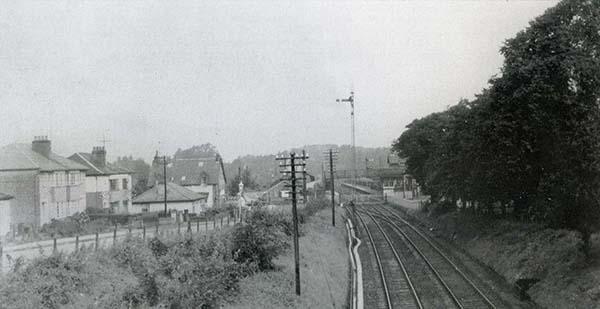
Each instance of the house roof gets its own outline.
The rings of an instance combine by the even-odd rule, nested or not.
[[[87,170],[87,167],[76,162],[58,155],[52,152],[46,157],[32,150],[31,144],[11,144],[0,148],[0,170],[38,170],[47,172],[54,171]]]
[[[225,175],[220,163],[215,156],[206,157],[194,156],[176,156],[172,161],[172,165],[168,167],[167,174],[174,181],[181,185],[187,186],[192,185],[199,185],[203,183],[201,178],[206,177],[206,184],[213,185],[218,184],[221,177],[225,180]]]
[[[195,192],[179,185],[171,182],[167,182],[167,202],[191,202],[199,200],[208,198],[208,193],[202,192]],[[137,196],[133,199],[132,203],[136,204],[147,203],[159,203],[164,202],[164,185],[157,185]]]
[[[103,175],[129,174],[134,174],[131,170],[123,168],[107,163],[104,167],[98,166],[93,163],[91,157],[93,156],[89,153],[77,152],[68,158],[79,163],[87,167],[86,175],[90,176]]]
[[[8,200],[13,199],[13,196],[6,194],[0,192],[0,201],[3,200]]]

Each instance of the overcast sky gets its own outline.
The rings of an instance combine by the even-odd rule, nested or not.
[[[498,51],[504,40],[513,36],[557,1],[398,1],[360,2],[338,1],[285,2],[275,1],[252,2],[148,1],[76,1],[2,1],[0,15],[0,145],[16,142],[30,142],[34,135],[49,135],[57,153],[67,156],[77,151],[90,151],[106,135],[109,158],[130,154],[150,159],[161,142],[161,151],[171,154],[177,149],[207,142],[215,144],[227,162],[243,154],[266,154],[307,144],[350,144],[350,106],[334,101],[356,91],[357,144],[363,146],[389,146],[413,119],[441,110],[481,91],[491,76],[498,73],[503,60]]]

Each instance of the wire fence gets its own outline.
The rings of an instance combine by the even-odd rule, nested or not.
[[[244,214],[242,211],[241,216],[233,217],[228,214],[221,216],[216,216],[210,219],[182,222],[169,225],[145,225],[140,228],[124,227],[118,228],[116,227],[110,232],[99,233],[58,238],[54,237],[49,240],[44,240],[15,245],[5,246],[0,245],[0,270],[5,273],[13,269],[16,265],[41,256],[48,256],[57,252],[69,253],[80,251],[92,251],[113,246],[129,237],[139,237],[143,239],[150,239],[156,237],[166,237],[178,235],[192,235],[225,228],[233,225],[238,222],[243,220]]]

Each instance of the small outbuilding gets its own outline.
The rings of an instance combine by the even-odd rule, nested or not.
[[[202,192],[195,192],[187,188],[171,182],[167,182],[166,188],[167,190],[166,195],[167,209],[170,213],[175,212],[178,214],[199,214],[205,211],[207,207],[207,201],[209,194]],[[131,213],[164,212],[165,198],[165,188],[164,184],[158,184],[150,189],[133,198]]]

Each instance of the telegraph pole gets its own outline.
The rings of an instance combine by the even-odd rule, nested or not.
[[[306,191],[307,193],[306,180],[306,167],[304,166],[303,165],[302,170],[303,178],[302,176],[303,184],[302,189],[303,199],[303,203],[306,204],[307,202],[307,196]],[[306,157],[306,153],[305,150],[302,150],[302,157]]]
[[[164,213],[166,217],[167,215],[167,175],[166,171],[167,163],[167,158],[165,154],[163,157],[163,172],[164,190]]]
[[[304,152],[301,156],[297,156],[293,151],[288,157],[277,157],[276,160],[284,160],[280,163],[280,167],[284,170],[280,173],[284,174],[283,180],[291,183],[285,186],[291,188],[293,224],[294,231],[293,232],[294,247],[295,269],[295,274],[296,294],[301,295],[299,256],[299,234],[298,227],[297,204],[297,190],[298,190],[296,173],[301,173],[304,175],[304,170],[308,157]],[[297,170],[297,167],[301,167],[302,171]],[[301,160],[299,164],[297,160]]]
[[[334,175],[335,169],[334,160],[338,159],[336,158],[337,152],[332,149],[331,149],[325,154],[329,156],[326,159],[329,161],[328,166],[330,174],[331,184],[331,194],[332,216],[332,225],[335,226],[335,188]]]

